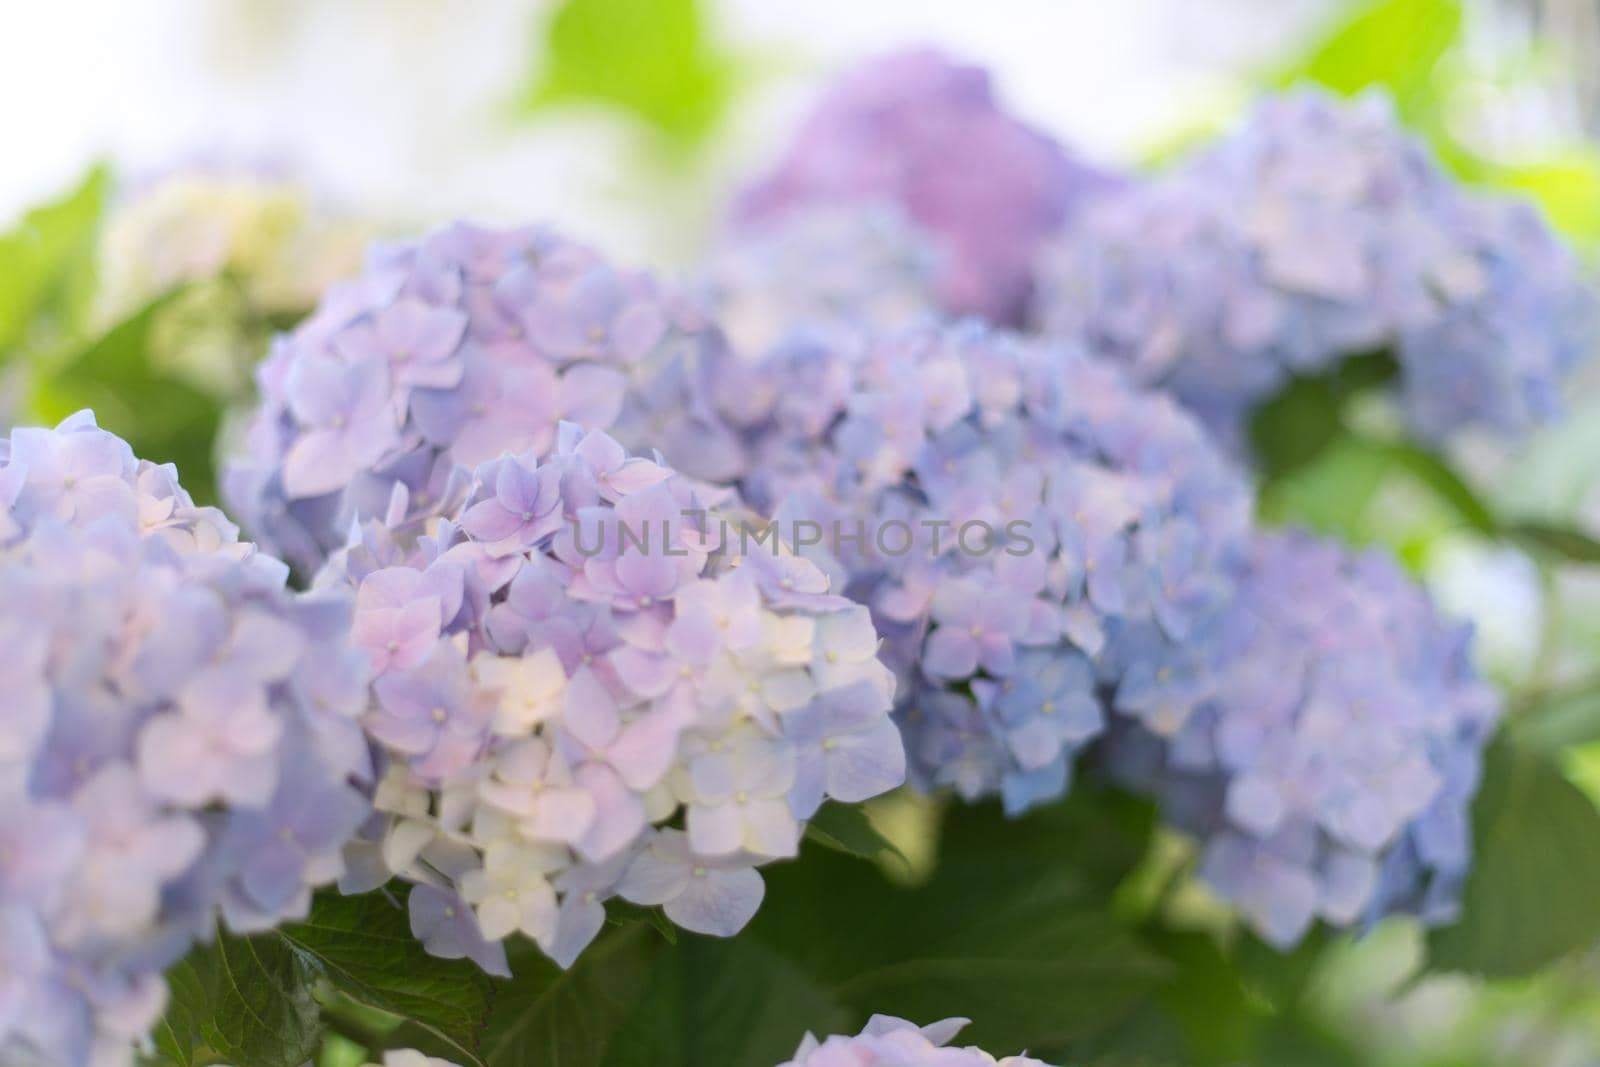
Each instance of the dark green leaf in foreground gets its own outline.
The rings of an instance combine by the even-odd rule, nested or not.
[[[169,1007],[154,1033],[159,1054],[182,1067],[222,1063],[238,1067],[299,1067],[314,1053],[319,1037],[318,1005],[312,996],[315,970],[285,943],[273,937],[241,938],[219,934],[214,944],[198,948],[167,973],[171,992]]]
[[[852,1028],[855,1014],[837,1002],[826,989],[770,949],[747,937],[722,940],[690,935],[676,950],[661,954],[638,1001],[603,1061],[605,1067],[700,1067],[711,1064],[733,1067],[770,1067],[791,1057],[806,1031],[824,1034]]]
[[[858,1024],[875,1011],[925,1021],[961,1014],[974,1020],[962,1037],[997,1054],[1055,1048],[1112,1025],[1152,991],[1166,970],[1109,912],[1110,889],[1142,858],[1149,828],[1145,808],[1098,796],[1085,784],[1080,796],[1020,819],[1006,819],[996,805],[956,806],[950,810],[940,841],[938,866],[926,884],[908,888],[886,882],[876,866],[830,850],[808,847],[799,862],[769,870],[767,900],[746,935],[775,950],[856,1015]]]
[[[400,1016],[421,1028],[448,1049],[453,1060],[466,1064],[480,1063],[479,1044],[489,1013],[493,982],[475,964],[465,960],[444,960],[428,955],[411,933],[404,905],[381,891],[348,897],[329,892],[319,895],[308,920],[283,927],[276,934],[340,993],[361,1004]]]
[[[1473,810],[1476,853],[1464,893],[1462,913],[1457,923],[1436,931],[1430,941],[1432,966],[1498,977],[1524,975],[1560,957],[1592,947],[1600,937],[1600,827],[1600,810],[1546,758],[1501,737],[1488,750],[1483,783]]]
[[[607,930],[568,970],[563,971],[525,941],[517,945],[510,961],[515,978],[498,986],[494,1011],[483,1039],[483,1058],[490,1067],[601,1067],[617,1046],[617,1038],[650,981],[651,971],[663,953],[673,950],[646,924],[636,923]],[[728,1019],[724,1025],[738,1025],[738,1020]]]
[[[974,1020],[961,1039],[1004,1053],[1058,1048],[1111,1027],[1151,994],[1170,968],[1109,913],[1111,892],[1144,857],[1153,819],[1149,806],[1081,784],[1079,796],[1022,819],[1007,819],[993,805],[951,808],[939,841],[940,862],[927,882],[912,888],[890,882],[876,863],[810,839],[798,861],[766,867],[767,897],[753,923],[733,940],[683,934],[671,945],[641,921],[610,926],[566,973],[526,945],[511,959],[516,978],[499,986],[482,1050],[491,1067],[768,1067],[792,1054],[804,1033],[856,1032],[873,1013],[897,1014],[924,1022],[961,1014]],[[831,833],[852,839],[861,831],[832,825]]]

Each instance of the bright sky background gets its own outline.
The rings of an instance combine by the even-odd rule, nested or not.
[[[275,158],[302,170],[337,200],[407,225],[426,225],[464,214],[498,221],[554,218],[627,254],[669,260],[687,254],[722,188],[765,151],[816,81],[851,58],[900,43],[931,40],[990,64],[1014,106],[1101,159],[1123,159],[1233,84],[1228,74],[1271,56],[1326,14],[1337,0],[709,0],[729,41],[772,58],[773,73],[751,98],[702,171],[673,178],[637,165],[637,142],[615,123],[581,114],[515,127],[505,117],[504,100],[524,76],[545,3],[508,0],[56,0],[10,4],[0,26],[0,86],[6,145],[0,157],[0,221],[62,187],[99,155],[135,174],[194,157]]]

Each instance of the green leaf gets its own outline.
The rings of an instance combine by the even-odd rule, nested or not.
[[[1233,964],[1244,983],[1276,1008],[1287,1009],[1295,1007],[1302,1001],[1319,965],[1336,937],[1327,927],[1319,925],[1312,928],[1300,942],[1287,951],[1264,941],[1248,930],[1241,930],[1232,947]]]
[[[86,314],[94,275],[97,235],[109,183],[109,172],[97,165],[64,197],[28,212],[14,229],[0,236],[0,359],[11,349],[31,343],[53,343],[79,328]]]
[[[1390,467],[1388,459],[1348,437],[1333,441],[1319,456],[1304,465],[1261,486],[1257,511],[1262,520],[1272,525],[1296,524],[1358,544],[1371,538],[1365,522],[1366,509],[1383,484]]]
[[[1264,402],[1252,414],[1249,429],[1250,442],[1263,482],[1269,485],[1309,465],[1349,434],[1344,417],[1345,405],[1354,395],[1386,384],[1394,379],[1398,369],[1391,355],[1381,352],[1348,358],[1324,374],[1292,378],[1279,392]]]
[[[681,144],[690,145],[704,139],[724,113],[732,94],[736,64],[713,42],[700,0],[564,0],[549,21],[542,76],[524,95],[522,107],[529,114],[572,101],[600,102],[634,116]]]
[[[670,944],[676,944],[678,940],[678,929],[666,916],[661,907],[648,907],[633,904],[619,897],[606,902],[606,917],[609,924],[619,926],[641,923],[648,925],[654,929]]]
[[[864,971],[838,987],[836,994],[860,1010],[876,1010],[905,1018],[931,1020],[965,1014],[976,1021],[963,1036],[974,1043],[1008,1052],[1061,1047],[1114,1021],[1154,989],[1164,971],[1161,963],[1105,913],[1085,909],[1066,917],[1038,912],[1031,913],[1037,922],[1049,925],[1047,937],[1055,947],[1048,958],[1033,958],[1016,948],[992,958],[970,945],[958,952],[947,948]]]
[[[221,1063],[239,1067],[299,1067],[315,1052],[320,1030],[318,1007],[312,993],[315,973],[308,963],[276,937],[241,938],[219,933],[213,944],[197,948],[167,973],[172,998],[154,1036],[160,1053],[181,1067]]]
[[[1487,505],[1459,474],[1435,453],[1409,442],[1386,442],[1363,440],[1364,444],[1386,460],[1394,467],[1405,472],[1427,489],[1471,529],[1488,537],[1499,534],[1499,524]]]
[[[496,1005],[483,1038],[484,1061],[491,1067],[602,1067],[621,1029],[648,985],[657,959],[670,948],[641,923],[608,930],[578,958],[571,968],[564,971],[526,942],[517,946],[510,960],[515,978],[498,986]],[[730,1018],[724,1025],[738,1025]]]
[[[1353,15],[1341,18],[1302,60],[1290,66],[1274,80],[1282,87],[1303,79],[1313,81],[1342,94],[1352,94],[1374,85],[1390,90],[1405,116],[1415,112],[1418,102],[1427,99],[1434,68],[1461,36],[1463,21],[1460,0],[1377,0]]]
[[[162,371],[151,359],[152,335],[162,314],[180,294],[174,293],[156,301],[92,339],[38,369],[32,405],[44,421],[56,421],[82,408],[93,408],[99,425],[125,438],[140,458],[177,464],[184,485],[200,504],[214,499],[213,448],[222,414],[219,400]]]
[[[750,939],[717,940],[689,935],[677,949],[662,953],[637,1004],[604,1057],[604,1067],[770,1067],[791,1057],[806,1031],[827,1034],[859,1026],[856,1013],[844,1007],[822,986],[770,949]]]
[[[1488,750],[1482,786],[1473,808],[1475,859],[1464,890],[1462,914],[1457,923],[1434,932],[1430,939],[1430,961],[1434,967],[1498,977],[1525,975],[1558,958],[1592,947],[1600,936],[1600,895],[1593,890],[1600,882],[1600,810],[1545,758],[1501,737]]]
[[[807,824],[805,830],[807,839],[827,848],[864,859],[875,860],[886,853],[905,859],[899,849],[879,832],[861,805],[830,802],[823,805]]]
[[[1507,728],[1519,743],[1556,758],[1567,748],[1600,740],[1600,676],[1589,675],[1560,684],[1533,689],[1518,696],[1507,719]]]
[[[767,898],[746,935],[775,950],[862,1018],[876,1011],[927,1020],[962,1014],[974,1020],[964,1039],[1002,1053],[1055,1047],[1113,1025],[1156,987],[1166,968],[1109,913],[1110,892],[1142,858],[1149,831],[1148,809],[1079,784],[1083,794],[1020,819],[1007,819],[996,805],[958,806],[949,811],[939,845],[940,861],[926,883],[910,888],[889,883],[876,865],[808,842],[799,862],[769,869]]]
[[[1600,151],[1589,144],[1579,144],[1553,157],[1535,163],[1497,169],[1493,176],[1495,184],[1522,192],[1537,201],[1552,224],[1567,235],[1591,242],[1600,237]]]
[[[411,933],[404,905],[382,891],[351,897],[327,891],[318,895],[308,920],[280,927],[276,935],[337,990],[357,1003],[391,1013],[415,1024],[449,1048],[463,1065],[481,1063],[480,1039],[489,1014],[493,983],[475,964],[465,960],[442,960],[429,955]]]
[[[1508,523],[1505,528],[1507,538],[1537,553],[1570,563],[1593,564],[1600,563],[1600,542],[1580,530],[1542,521],[1528,520]]]
[[[876,863],[808,838],[799,861],[766,868],[767,895],[752,925],[733,940],[682,934],[670,945],[637,920],[609,925],[569,971],[562,971],[531,946],[519,946],[511,960],[515,978],[499,985],[482,1047],[488,1067],[769,1067],[792,1053],[804,1032],[853,1032],[877,1011],[928,1020],[960,1014],[975,1019],[964,1039],[1004,1052],[1061,1045],[1112,1026],[1155,988],[1168,967],[1108,910],[1113,891],[1143,860],[1154,823],[1153,806],[1084,782],[1070,800],[1019,819],[1006,819],[996,805],[956,808],[948,815],[939,841],[940,863],[925,883],[912,887],[892,884]]]

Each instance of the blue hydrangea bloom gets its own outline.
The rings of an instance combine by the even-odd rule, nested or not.
[[[729,495],[673,472],[660,457],[631,456],[607,434],[563,422],[551,450],[502,454],[445,480],[441,491],[413,495],[399,482],[383,517],[369,520],[319,575],[318,586],[355,589],[354,634],[378,671],[366,727],[383,751],[375,821],[354,853],[346,889],[361,890],[398,875],[421,883],[411,894],[412,928],[431,952],[505,972],[503,939],[520,931],[564,967],[598,934],[611,897],[657,907],[685,929],[727,937],[745,926],[764,896],[757,865],[797,854],[803,824],[827,798],[854,803],[893,789],[905,779],[905,751],[890,716],[893,676],[876,657],[878,638],[866,609],[828,592],[824,574],[780,547]]]
[[[937,281],[939,301],[953,314],[977,314],[1010,326],[1019,323],[1029,292],[1032,259],[1042,242],[1070,218],[1083,201],[1120,181],[1074,158],[1052,139],[1001,109],[986,71],[925,48],[895,52],[868,61],[842,75],[804,121],[776,164],[741,192],[734,211],[737,226],[759,229],[795,210],[874,202],[898,209],[926,231],[942,250]]]
[[[611,430],[632,446],[658,446],[696,477],[721,478],[734,466],[733,444],[697,404],[694,374],[720,338],[683,296],[659,286],[642,272],[616,268],[592,249],[542,228],[489,231],[459,223],[407,244],[376,249],[364,276],[332,288],[314,315],[278,343],[258,372],[260,403],[245,447],[225,472],[224,495],[262,545],[310,574],[344,541],[352,522],[382,516],[394,487],[402,484],[414,498],[436,490],[456,465],[472,468],[506,453],[549,452],[562,419]]]
[[[998,1059],[977,1047],[949,1048],[949,1043],[969,1020],[958,1018],[948,1019],[922,1027],[894,1017],[875,1014],[858,1036],[832,1036],[819,1040],[808,1034],[794,1056],[777,1067],[1049,1067],[1043,1062],[1025,1055]]]
[[[170,467],[144,462],[84,412],[51,429],[18,429],[0,441],[0,681],[6,704],[0,742],[0,1062],[125,1065],[166,1002],[162,971],[195,940],[210,938],[220,915],[234,931],[253,932],[307,912],[312,888],[340,876],[343,846],[371,813],[358,785],[373,770],[358,719],[368,699],[366,658],[349,642],[350,598],[288,594],[285,566],[255,551],[215,509],[195,507]]]
[[[1513,435],[1556,413],[1563,377],[1595,342],[1595,292],[1572,254],[1554,237],[1529,204],[1470,192],[1445,174],[1425,148],[1401,130],[1385,97],[1370,94],[1350,103],[1305,90],[1265,102],[1244,127],[1170,173],[1098,201],[1040,259],[1034,318],[1041,330],[1081,336],[1128,364],[1137,380],[1166,386],[1234,441],[1251,409],[1295,375],[1316,374],[1351,356],[1387,350],[1399,366],[1399,400],[1415,433],[1432,441],[1471,426]]]
[[[1228,600],[1230,561],[1244,552],[1251,497],[1240,473],[1211,446],[1198,423],[1167,398],[1135,390],[1116,367],[1063,342],[1025,340],[970,323],[818,344],[809,337],[716,369],[713,405],[744,434],[747,458],[740,491],[834,576],[837,588],[869,607],[885,640],[884,658],[899,675],[896,716],[906,739],[916,783],[952,787],[968,798],[999,793],[1014,812],[1065,791],[1073,755],[1105,728],[1102,688],[1119,649],[1166,649]],[[1160,706],[1138,714],[1175,724],[1183,711]]]
[[[1229,611],[1178,656],[1148,659],[1143,673],[1125,679],[1117,700],[1141,705],[1173,687],[1201,694],[1196,710],[1168,737],[1129,728],[1113,738],[1108,759],[1129,781],[1161,798],[1167,818],[1201,839],[1200,875],[1270,943],[1288,948],[1318,919],[1335,926],[1357,925],[1394,912],[1414,913],[1430,924],[1452,919],[1470,859],[1469,806],[1478,784],[1482,750],[1498,716],[1497,698],[1470,662],[1471,628],[1442,621],[1427,595],[1377,549],[1357,556],[1334,544],[1293,532],[1260,535]]]
[[[736,353],[755,355],[803,337],[822,337],[864,329],[895,329],[942,317],[936,286],[943,257],[935,243],[892,205],[876,203],[864,205],[822,205],[790,211],[761,226],[725,234],[699,272],[702,296]]]

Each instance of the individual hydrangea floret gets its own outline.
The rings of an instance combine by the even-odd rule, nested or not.
[[[52,429],[19,429],[0,441],[0,688],[6,707],[0,719],[0,1060],[76,1067],[126,1064],[166,1003],[162,971],[223,918],[238,933],[259,931],[307,912],[312,888],[340,876],[342,847],[368,817],[371,807],[354,785],[372,773],[359,719],[368,698],[366,658],[349,642],[349,597],[292,595],[283,588],[287,569],[236,540],[236,530],[215,509],[195,507],[169,467],[136,460],[128,446],[83,413]]]
[[[1041,1061],[1022,1054],[999,1059],[976,1047],[954,1048],[947,1045],[970,1020],[952,1018],[923,1027],[889,1016],[875,1015],[859,1035],[851,1037],[835,1035],[819,1040],[808,1034],[793,1058],[777,1067],[1049,1067]]]
[[[616,268],[593,250],[541,227],[498,231],[458,224],[411,243],[376,249],[364,276],[331,289],[316,313],[278,343],[257,374],[261,399],[244,454],[235,459],[225,477],[225,495],[263,545],[310,574],[345,540],[352,522],[382,516],[395,485],[403,486],[414,499],[437,493],[457,465],[470,469],[506,453],[549,452],[562,419],[611,430],[632,446],[652,442],[697,477],[720,478],[734,466],[733,445],[698,405],[694,379],[708,349],[721,339],[683,297],[660,287],[643,273]]]
[[[1428,596],[1379,550],[1354,555],[1337,545],[1292,532],[1259,537],[1234,603],[1214,628],[1191,644],[1208,666],[1206,696],[1179,732],[1163,740],[1132,730],[1114,740],[1110,762],[1135,784],[1158,795],[1170,820],[1200,837],[1200,875],[1268,941],[1283,948],[1295,944],[1316,919],[1344,928],[1397,912],[1415,914],[1431,925],[1453,919],[1471,851],[1469,806],[1478,783],[1483,748],[1498,716],[1497,698],[1471,664],[1471,627],[1442,621]],[[1155,675],[1189,671],[1187,663],[1155,663]],[[1150,678],[1129,680],[1118,699],[1134,695]]]
[[[856,803],[902,783],[905,753],[890,716],[892,675],[875,657],[878,640],[865,609],[829,593],[821,571],[779,548],[764,526],[723,516],[731,497],[674,473],[660,458],[630,457],[610,436],[563,423],[555,450],[494,457],[456,480],[442,498],[413,499],[400,484],[384,521],[371,520],[318,580],[356,588],[355,637],[376,664],[375,705],[364,724],[386,754],[375,803],[381,814],[345,886],[355,891],[399,875],[418,883],[410,895],[412,929],[437,956],[471,957],[493,973],[505,970],[502,939],[520,931],[565,967],[600,931],[609,897],[662,908],[672,922],[701,933],[730,936],[750,920],[764,893],[757,865],[797,854],[802,826],[827,798]]]
[[[1084,198],[1114,183],[1108,176],[1073,159],[1053,140],[999,108],[987,72],[928,49],[912,49],[872,59],[840,77],[806,119],[776,165],[742,191],[734,212],[739,227],[759,228],[793,210],[860,202],[880,202],[900,209],[939,243],[944,254],[938,281],[939,298],[951,313],[974,313],[1010,325],[1019,321],[1029,292],[1032,260],[1041,242],[1061,226]]]
[[[1386,351],[1398,366],[1400,399],[1414,432],[1433,440],[1473,425],[1512,435],[1556,412],[1562,379],[1595,339],[1595,296],[1579,265],[1526,203],[1470,193],[1445,174],[1424,147],[1403,132],[1385,98],[1371,94],[1349,104],[1304,90],[1265,102],[1243,128],[1170,174],[1102,199],[1041,258],[1035,316],[1042,330],[1083,337],[1129,365],[1136,380],[1167,386],[1222,433],[1239,442],[1249,411],[1295,376],[1320,374],[1347,358]]]
[[[846,206],[821,205],[787,213],[766,226],[725,235],[700,274],[706,303],[715,315],[733,351],[753,358],[781,344],[812,337],[819,343],[842,332],[901,328],[941,316],[935,287],[942,258],[931,241],[890,204]]]
[[[746,434],[747,466],[739,485],[748,500],[834,575],[836,587],[870,608],[885,641],[884,658],[899,676],[896,713],[919,785],[954,787],[968,799],[999,792],[1013,812],[1060,795],[1067,787],[1073,755],[1103,731],[1106,664],[1159,654],[1226,601],[1231,560],[1242,554],[1250,507],[1244,479],[1209,444],[1198,424],[1171,401],[1129,387],[1118,369],[1065,343],[1031,341],[969,325],[927,327],[836,346],[784,345],[759,360],[719,369],[715,402],[726,419]],[[1187,708],[1174,691],[1131,711],[1163,729],[1175,728]]]

